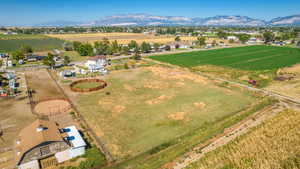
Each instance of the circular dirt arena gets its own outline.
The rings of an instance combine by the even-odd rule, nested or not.
[[[91,92],[103,89],[103,88],[107,87],[107,83],[105,81],[98,79],[82,79],[84,80],[79,80],[74,82],[71,84],[70,85],[71,90],[74,92],[79,92],[83,93],[87,92]]]
[[[69,112],[71,108],[71,104],[66,100],[62,99],[52,99],[54,100],[50,100],[42,101],[36,104],[35,108],[34,106],[34,110],[37,114],[41,115],[52,116],[61,114]]]

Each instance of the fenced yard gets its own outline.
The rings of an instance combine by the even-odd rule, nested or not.
[[[108,83],[108,87],[100,91],[86,94],[75,94],[70,90],[66,90],[83,116],[96,134],[104,140],[111,153],[119,160],[128,158],[147,151],[153,151],[155,154],[155,147],[166,145],[174,139],[201,127],[213,122],[232,115],[244,109],[254,102],[256,98],[248,92],[244,92],[237,88],[229,88],[218,86],[212,81],[192,73],[185,71],[158,66],[153,66],[136,69],[119,71],[114,71],[103,79]],[[66,84],[64,88],[68,88]]]

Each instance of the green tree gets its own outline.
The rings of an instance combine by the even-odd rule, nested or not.
[[[121,48],[118,43],[116,39],[115,41],[112,42],[111,47],[112,53],[119,53],[121,49]]]
[[[25,53],[24,55],[23,51],[19,50],[16,51],[12,53],[12,57],[14,60],[18,60],[17,61],[25,58]]]
[[[144,53],[148,53],[151,49],[151,45],[149,43],[143,42],[141,45],[141,51]]]
[[[201,46],[205,46],[206,44],[206,38],[204,37],[198,37],[196,43],[197,45]]]
[[[242,43],[246,43],[251,37],[250,35],[246,34],[242,34],[237,37],[239,37],[239,41]]]
[[[160,46],[160,44],[158,43],[154,43],[153,46],[155,51],[158,51]]]
[[[223,39],[225,39],[227,37],[227,33],[223,32],[224,31],[221,31],[217,32],[217,34],[218,38]]]
[[[265,43],[268,43],[274,41],[275,35],[271,32],[268,31],[263,33],[263,37],[265,41]]]
[[[128,46],[123,46],[122,49],[122,54],[128,55],[129,54],[129,50],[130,50]]]
[[[94,43],[94,47],[96,50],[96,54],[101,55],[106,55],[110,53],[109,50],[110,52],[110,43],[108,39],[106,38],[102,38],[104,39],[100,42],[96,42]]]
[[[180,36],[176,36],[175,39],[176,42],[182,41],[181,40]]]
[[[73,44],[73,49],[76,51],[78,51],[80,47],[82,44],[82,43],[78,41],[74,41]]]
[[[130,49],[135,49],[139,47],[136,41],[133,40],[129,42],[131,43],[128,44],[128,46]]]
[[[21,51],[25,54],[33,53],[33,51],[32,47],[31,47],[27,45],[22,45],[20,49],[20,51]]]
[[[78,49],[77,52],[82,56],[93,56],[94,54],[93,48],[91,44],[81,44]]]
[[[66,55],[65,57],[64,55],[64,65],[68,65],[71,61],[70,57]]]
[[[48,66],[53,67],[55,65],[54,56],[53,54],[49,53],[48,54],[45,58],[44,57],[43,63]]]

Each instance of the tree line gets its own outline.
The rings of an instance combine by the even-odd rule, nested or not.
[[[137,53],[141,52],[144,53],[148,53],[152,50],[152,46],[150,43],[144,42],[143,43],[139,45],[136,41],[132,40],[129,44],[125,45],[123,45],[119,44],[116,40],[111,42],[106,38],[102,39],[104,40],[94,42],[93,44],[88,43],[84,43],[77,41],[64,43],[64,46],[63,46],[66,51],[74,51],[78,52],[81,56],[86,56],[105,55],[122,54],[127,55],[130,53]],[[161,45],[161,44],[157,43],[153,43],[153,50],[157,51]]]

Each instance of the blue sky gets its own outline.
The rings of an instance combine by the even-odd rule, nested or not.
[[[91,21],[96,20],[104,16],[108,16],[117,14],[136,13],[144,13],[156,15],[178,16],[197,17],[205,17],[219,15],[243,15],[255,18],[268,20],[276,17],[296,14],[300,14],[300,0],[209,0],[202,1],[204,0],[0,0],[1,11],[0,18],[0,25],[27,25],[59,20],[76,21]]]

